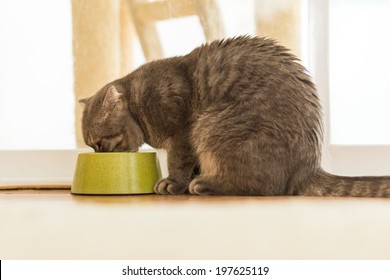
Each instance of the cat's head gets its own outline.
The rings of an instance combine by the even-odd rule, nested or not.
[[[118,87],[108,84],[93,96],[79,101],[80,103],[85,104],[82,122],[82,130],[85,143],[97,152],[133,152],[137,151],[144,141],[144,137],[141,129],[138,124],[134,119],[129,109],[129,105],[122,90]]]

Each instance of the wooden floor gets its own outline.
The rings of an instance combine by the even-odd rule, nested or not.
[[[68,190],[49,190],[33,191],[1,190],[0,195],[0,259],[390,259],[390,199],[320,198],[284,197],[210,197],[141,195],[133,196],[79,196],[71,195]]]

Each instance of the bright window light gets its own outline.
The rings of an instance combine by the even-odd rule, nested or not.
[[[71,1],[65,0],[56,1],[46,0],[38,0],[34,1],[24,0],[20,1],[0,0],[0,98],[0,150],[21,149],[66,149],[75,148],[75,127],[73,87],[72,27],[71,8]]]
[[[369,145],[390,144],[390,130],[388,124],[390,120],[390,85],[389,80],[390,74],[389,70],[390,60],[390,34],[388,30],[390,25],[390,1],[380,0],[330,0],[330,7],[329,67],[330,79],[330,94],[331,140],[332,144],[352,145],[357,144]]]

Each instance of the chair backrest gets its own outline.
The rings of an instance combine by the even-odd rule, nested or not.
[[[149,61],[162,58],[164,57],[160,40],[156,26],[156,22],[164,20],[190,16],[198,16],[207,42],[224,37],[224,30],[219,8],[215,0],[159,0],[155,1],[145,0],[128,0],[129,7],[134,20],[135,27],[139,37],[140,41],[146,60]]]

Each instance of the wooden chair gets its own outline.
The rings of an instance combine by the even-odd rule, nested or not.
[[[164,20],[189,16],[198,16],[207,42],[220,38],[224,36],[223,26],[218,6],[217,5],[216,0],[152,0],[128,0],[129,8],[134,20],[136,31],[137,31],[144,54],[147,61],[163,58],[163,52],[158,32],[156,26],[156,22]]]

